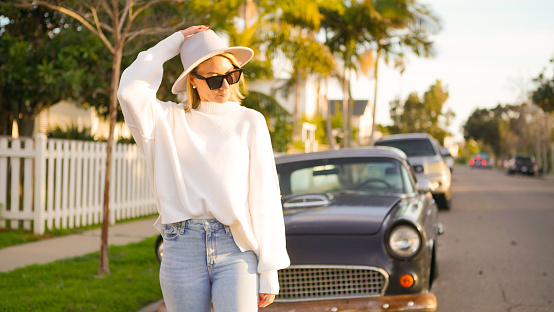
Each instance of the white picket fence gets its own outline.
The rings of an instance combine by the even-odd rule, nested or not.
[[[66,229],[101,223],[102,217],[103,194],[105,173],[106,143],[69,140],[47,139],[44,134],[40,134],[34,139],[22,139],[0,138],[0,228],[32,230],[36,234],[44,234],[46,229]],[[135,144],[116,144],[113,153],[113,161],[110,185],[110,223],[114,224],[118,220],[127,219],[156,213],[154,198],[150,189],[144,157]]]

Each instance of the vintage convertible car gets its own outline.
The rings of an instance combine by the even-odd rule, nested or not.
[[[442,232],[442,226],[438,221],[438,209],[430,193],[435,185],[425,179],[416,183],[415,175],[404,153],[398,149],[389,147],[375,147],[363,149],[349,149],[284,156],[275,158],[281,190],[286,229],[287,247],[291,261],[291,267],[279,271],[280,292],[273,304],[263,310],[266,311],[435,311],[437,306],[436,298],[430,291],[434,279],[437,275],[437,238]]]

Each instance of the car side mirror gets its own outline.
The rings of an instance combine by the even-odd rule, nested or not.
[[[416,184],[416,187],[419,192],[425,193],[434,191],[438,186],[438,183],[436,182],[431,182],[430,180],[423,178],[418,178],[418,180]]]
[[[441,156],[444,157],[452,157],[452,155],[448,149],[446,148],[442,148],[440,152]]]

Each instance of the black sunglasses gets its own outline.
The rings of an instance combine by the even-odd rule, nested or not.
[[[211,90],[220,89],[223,83],[224,78],[228,83],[230,85],[236,84],[239,80],[241,76],[242,72],[242,68],[238,68],[224,75],[220,75],[208,77],[201,76],[194,72],[191,73],[198,79],[205,80],[210,89]]]

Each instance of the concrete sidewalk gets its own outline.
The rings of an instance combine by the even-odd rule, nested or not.
[[[99,251],[100,247],[100,243],[101,229],[96,229],[79,233],[32,242],[15,246],[0,249],[0,272],[7,272],[17,268],[33,264],[42,264],[51,262],[59,259],[70,258],[87,254],[92,252]],[[134,242],[140,241],[148,237],[154,236],[158,233],[153,225],[157,217],[149,218],[115,225],[110,227],[108,232],[109,236],[108,243],[111,245],[123,245]]]

